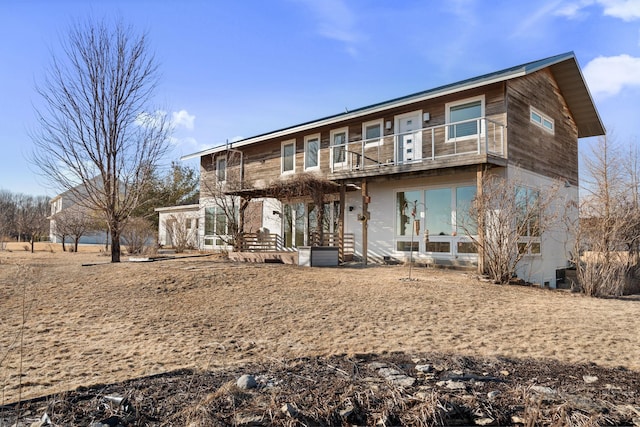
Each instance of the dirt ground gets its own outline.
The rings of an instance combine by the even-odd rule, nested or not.
[[[154,376],[162,383],[179,369],[192,385],[195,372],[216,376],[219,388],[243,371],[285,372],[282,367],[300,367],[304,360],[316,365],[342,366],[338,371],[369,370],[373,359],[395,366],[408,375],[416,378],[415,364],[437,362],[431,377],[422,380],[421,387],[434,388],[426,381],[450,381],[451,371],[502,378],[527,365],[526,383],[531,387],[569,372],[578,388],[597,370],[602,392],[608,384],[612,405],[622,402],[632,408],[617,422],[640,417],[640,333],[638,329],[640,299],[594,299],[566,291],[555,291],[523,286],[500,286],[479,281],[473,274],[413,267],[411,281],[407,266],[347,266],[323,269],[271,264],[232,264],[215,255],[183,257],[154,262],[109,264],[109,257],[98,250],[62,254],[55,245],[41,245],[33,255],[16,246],[0,253],[0,405],[69,391],[101,384],[114,384]],[[332,425],[331,418],[340,411],[311,419]],[[509,419],[506,413],[489,417],[501,423]],[[228,419],[207,425],[243,424]],[[172,425],[152,422],[129,425]],[[373,371],[361,378],[377,377]],[[180,422],[173,425],[185,425],[184,412]],[[618,388],[624,396],[610,393]],[[234,394],[238,404],[244,396]],[[376,421],[366,416],[364,424]],[[369,389],[353,395],[365,396]],[[609,374],[611,383],[601,381]],[[209,396],[208,405],[217,400]]]

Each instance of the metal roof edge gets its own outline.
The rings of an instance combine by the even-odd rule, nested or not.
[[[195,209],[199,209],[200,205],[198,204],[190,204],[188,205],[180,205],[165,207],[154,208],[155,213],[156,212],[164,212],[172,210],[180,210]]]
[[[377,112],[377,111],[396,107],[483,86],[532,73],[570,59],[574,59],[577,63],[574,52],[570,51],[565,53],[511,67],[426,90],[362,107],[349,111],[332,115],[280,129],[253,136],[231,143],[225,143],[194,153],[183,156],[179,160],[187,160],[222,151],[228,148],[236,148],[248,145],[268,139],[280,137],[310,128],[321,126]],[[581,79],[585,80],[580,72]]]

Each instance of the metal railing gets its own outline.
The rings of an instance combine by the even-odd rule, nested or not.
[[[409,164],[429,161],[458,156],[489,154],[504,157],[505,125],[484,117],[476,119],[423,128],[418,130],[404,133],[396,133],[373,139],[353,141],[344,144],[332,146],[330,152],[331,172],[348,171],[349,172],[384,166]]]

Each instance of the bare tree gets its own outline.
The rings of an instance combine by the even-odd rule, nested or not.
[[[49,226],[48,214],[49,206],[49,198],[44,196],[29,196],[21,195],[18,199],[16,214],[16,223],[18,227],[19,233],[28,238],[31,246],[31,252],[34,253],[34,244],[48,234]]]
[[[54,215],[52,219],[55,221],[55,233],[62,241],[63,251],[66,250],[65,243],[65,237],[72,237],[74,245],[73,249],[75,253],[78,251],[78,246],[80,238],[88,232],[97,229],[98,225],[91,211],[84,207],[78,205],[74,205],[64,209]]]
[[[138,217],[132,217],[127,220],[122,233],[122,237],[129,254],[141,254],[157,241],[156,234],[156,229],[150,221],[146,219]]]
[[[507,178],[495,175],[486,175],[481,182],[481,190],[476,196],[469,209],[469,215],[459,219],[459,224],[481,252],[484,260],[483,272],[494,282],[502,284],[507,283],[515,276],[518,264],[525,256],[540,252],[542,234],[556,224],[559,211],[550,209],[558,191],[557,185],[546,188],[532,188],[527,186],[517,177]]]
[[[0,190],[0,250],[4,250],[6,239],[11,235],[15,228],[15,214],[16,208],[13,194],[11,192],[4,190]]]
[[[212,230],[225,245],[232,246],[234,251],[240,251],[243,245],[247,209],[253,196],[249,193],[242,196],[235,195],[243,189],[242,162],[242,154],[234,150],[227,150],[226,152],[206,158],[201,171],[201,197],[210,202],[205,204],[205,233]]]
[[[584,196],[580,206],[580,223],[577,243],[574,255],[578,281],[583,292],[591,296],[621,295],[637,281],[639,265],[638,250],[640,230],[638,162],[638,152],[631,149],[628,155],[623,153],[622,148],[610,134],[599,138],[585,158]]]
[[[150,54],[146,35],[135,35],[132,29],[119,22],[112,26],[106,21],[89,21],[73,25],[63,45],[64,54],[59,57],[54,56],[43,83],[36,88],[44,103],[44,108],[35,110],[40,129],[32,134],[35,145],[32,161],[47,180],[72,193],[79,204],[92,210],[100,210],[106,220],[111,238],[111,262],[120,262],[120,239],[124,223],[138,204],[155,167],[167,148],[170,128],[167,116],[149,108],[149,103],[158,82],[158,70],[154,57]]]

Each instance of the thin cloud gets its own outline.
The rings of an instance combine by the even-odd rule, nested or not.
[[[165,120],[168,112],[162,110],[158,110],[153,113],[143,112],[137,115],[135,122],[138,126],[143,127],[151,128],[156,127],[160,127]]]
[[[628,22],[640,19],[640,0],[581,0],[564,3],[556,12],[556,15],[564,16],[570,19],[575,19],[584,17],[588,14],[584,9],[590,6],[596,4],[600,5],[603,9],[603,15],[621,19]]]
[[[180,110],[180,111],[172,113],[172,123],[177,127],[183,127],[189,130],[193,130],[194,128],[195,115],[191,115],[185,110]]]
[[[525,35],[529,36],[532,32],[532,28],[535,28],[539,23],[541,21],[553,14],[554,11],[558,9],[558,7],[561,2],[559,1],[554,1],[552,2],[548,2],[539,7],[530,14],[521,23],[512,34],[512,36],[516,36]]]
[[[625,21],[632,21],[640,18],[640,0],[600,0],[599,2],[604,8],[604,15],[610,16],[621,19]]]
[[[591,92],[595,95],[599,95],[605,97],[617,95],[625,88],[634,87],[640,87],[640,58],[633,57],[624,53],[623,55],[608,57],[601,56],[594,59],[585,66],[583,71]]]
[[[558,10],[554,13],[559,16],[563,16],[569,19],[580,19],[585,17],[589,14],[583,10],[595,3],[595,0],[583,0],[579,1],[576,1],[563,4]]]
[[[356,44],[360,42],[363,38],[362,34],[356,29],[356,14],[350,9],[345,0],[325,0],[321,1],[313,0],[299,0],[300,3],[304,3],[313,13],[317,21],[317,31],[323,37],[344,43],[347,51],[352,55],[357,53]]]

